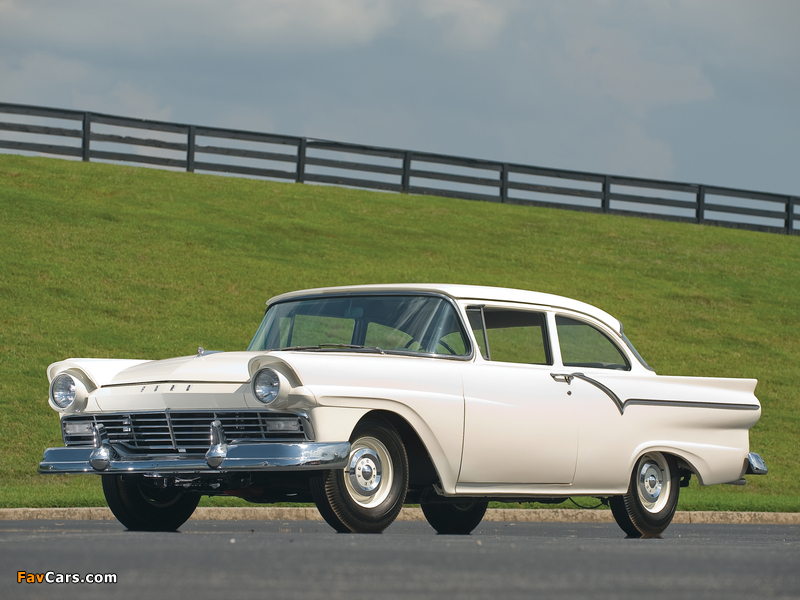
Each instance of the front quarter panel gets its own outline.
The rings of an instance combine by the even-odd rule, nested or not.
[[[464,417],[464,406],[462,369],[470,364],[464,361],[421,357],[378,355],[354,353],[274,353],[294,369],[306,389],[313,393],[318,406],[311,410],[318,441],[340,441],[349,439],[356,422],[367,413],[378,410],[395,413],[407,421],[421,438],[447,491],[453,492],[461,461]]]

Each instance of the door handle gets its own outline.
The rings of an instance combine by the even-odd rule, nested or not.
[[[565,383],[570,384],[574,378],[574,375],[570,374],[551,373],[550,376],[557,382]]]

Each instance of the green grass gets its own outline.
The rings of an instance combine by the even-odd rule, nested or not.
[[[61,445],[57,414],[47,406],[46,365],[67,357],[163,358],[193,353],[200,344],[208,349],[246,349],[271,295],[300,288],[344,284],[395,282],[447,282],[505,286],[555,293],[587,301],[620,318],[640,352],[660,374],[757,378],[763,416],[751,433],[751,448],[766,458],[770,475],[750,478],[746,487],[719,486],[682,490],[681,509],[800,511],[800,462],[796,448],[800,418],[800,318],[800,241],[797,237],[605,215],[170,172],[113,165],[0,155],[0,430],[5,440],[0,464],[0,506],[104,505],[97,476],[39,476],[36,471],[44,447]]]

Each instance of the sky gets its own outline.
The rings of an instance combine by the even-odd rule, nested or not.
[[[541,166],[800,195],[800,2],[793,0],[351,0],[0,0],[0,102],[23,103],[201,125],[236,128]]]

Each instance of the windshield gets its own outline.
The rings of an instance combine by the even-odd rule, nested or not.
[[[270,306],[248,349],[254,351],[287,349],[315,351],[369,351],[373,352],[427,354],[450,356],[467,356],[471,354],[470,345],[453,304],[441,297],[430,295],[363,295],[311,298],[283,302]]]

